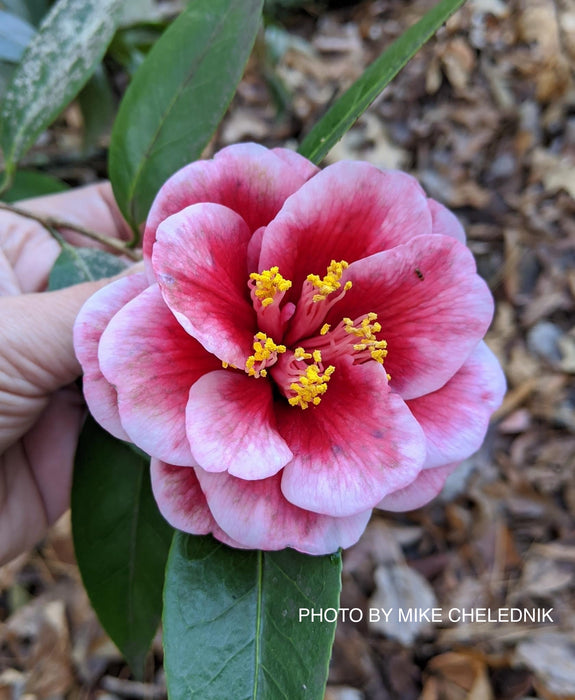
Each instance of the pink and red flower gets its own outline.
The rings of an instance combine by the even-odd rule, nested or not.
[[[123,279],[97,292],[83,308],[75,328],[76,351],[85,371],[85,397],[95,418],[116,437],[132,441],[152,456],[152,486],[161,511],[174,527],[196,534],[210,533],[236,547],[271,549],[290,547],[316,555],[354,544],[364,529],[374,507],[402,511],[423,505],[437,494],[449,473],[480,446],[491,414],[501,401],[505,383],[498,362],[482,340],[492,318],[493,300],[464,242],[464,232],[454,216],[426,195],[413,177],[358,162],[341,162],[321,170],[293,152],[244,144],[223,149],[213,160],[193,163],[172,176],[158,194],[147,223],[143,246],[148,272]]]

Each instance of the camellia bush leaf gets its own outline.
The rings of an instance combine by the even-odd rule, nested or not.
[[[117,201],[125,217],[136,230],[145,218],[155,194],[168,177],[179,168],[197,158],[209,141],[229,104],[248,58],[259,26],[263,0],[193,0],[157,42],[136,74],[122,102],[112,135],[109,166],[110,176]]]
[[[111,253],[93,248],[78,248],[61,242],[62,250],[50,272],[48,287],[50,291],[89,281],[101,279],[105,277],[111,277],[120,273],[126,268],[127,263]]]
[[[10,189],[0,195],[0,200],[10,203],[23,199],[58,193],[70,189],[68,184],[56,178],[46,174],[34,171],[18,170],[15,174]]]
[[[231,549],[209,537],[198,537],[176,533],[167,566],[164,599],[163,631],[168,692],[170,700],[182,700],[196,697],[205,700],[219,700],[232,697],[236,700],[266,700],[278,698],[321,700],[324,696],[329,661],[335,630],[335,623],[306,619],[299,621],[300,608],[320,610],[339,607],[341,555],[311,557],[289,549],[276,552],[247,551]]]
[[[331,149],[342,137],[396,75],[452,14],[463,4],[466,0],[441,0],[436,6],[398,38],[386,51],[367,68],[363,74],[332,106],[306,137],[299,148],[300,153],[314,162],[319,163]]]
[[[75,96],[88,80],[101,59],[115,31],[117,19],[122,0],[58,0],[41,24],[38,31],[29,44],[12,76],[3,98],[0,114],[0,144],[3,149],[7,179],[11,177],[19,160],[40,134]]]
[[[76,556],[84,584],[96,613],[108,633],[125,657],[136,676],[142,677],[145,657],[161,617],[164,570],[173,531],[159,513],[151,491],[148,461],[125,444],[112,437],[89,418],[82,432],[77,452],[72,492],[72,527]]]

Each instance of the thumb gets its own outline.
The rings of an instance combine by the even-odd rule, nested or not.
[[[0,298],[0,316],[2,320],[0,331],[0,384],[8,384],[8,392],[11,384],[15,392],[37,398],[47,395],[68,384],[81,374],[81,368],[75,356],[73,345],[73,328],[76,317],[85,301],[98,290],[116,278],[78,284],[61,290]],[[141,264],[129,267],[128,274],[139,271]]]

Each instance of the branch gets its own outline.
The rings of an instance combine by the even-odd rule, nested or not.
[[[104,245],[126,256],[135,261],[141,260],[141,254],[129,248],[121,241],[117,239],[109,237],[74,223],[51,216],[44,216],[27,211],[13,205],[4,202],[0,202],[0,210],[4,210],[16,215],[30,219],[35,221],[44,227],[49,232],[53,229],[67,229],[72,230],[86,237],[99,242]]]

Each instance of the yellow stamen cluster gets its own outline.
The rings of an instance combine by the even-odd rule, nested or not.
[[[277,294],[285,292],[291,288],[292,282],[283,278],[279,271],[278,265],[265,270],[260,273],[250,273],[250,279],[255,281],[255,296],[261,301],[263,308],[272,304]]]
[[[254,354],[248,357],[246,361],[246,371],[249,376],[262,377],[267,377],[267,370],[264,368],[258,370],[255,366],[257,362],[264,362],[269,359],[275,359],[274,353],[279,354],[286,352],[286,346],[277,344],[263,332],[259,332],[255,335],[255,339],[253,344]]]
[[[327,323],[325,323],[320,330],[320,335],[326,335],[329,331],[331,326]]]
[[[321,401],[321,397],[327,390],[327,384],[336,368],[332,365],[328,366],[322,375],[317,365],[314,364],[307,367],[306,372],[300,376],[299,380],[290,385],[290,389],[295,392],[295,395],[287,400],[291,406],[299,406],[303,409],[307,409],[310,404],[317,406]]]
[[[294,356],[296,360],[313,359],[315,363],[320,363],[322,359],[320,350],[315,350],[311,353],[306,352],[303,347],[297,347],[294,351]]]
[[[381,325],[377,320],[377,314],[371,312],[363,319],[359,325],[354,325],[354,322],[348,318],[343,319],[344,328],[346,332],[354,335],[362,341],[353,345],[353,349],[357,351],[369,350],[372,358],[382,365],[387,354],[387,341],[377,339],[375,334],[381,331]]]
[[[313,302],[318,302],[324,300],[327,296],[341,287],[340,280],[345,269],[350,265],[344,260],[337,262],[333,259],[327,269],[327,273],[322,279],[317,275],[311,274],[307,276],[307,280],[320,291],[313,296]],[[351,288],[352,284],[350,280],[343,285],[345,291]]]

